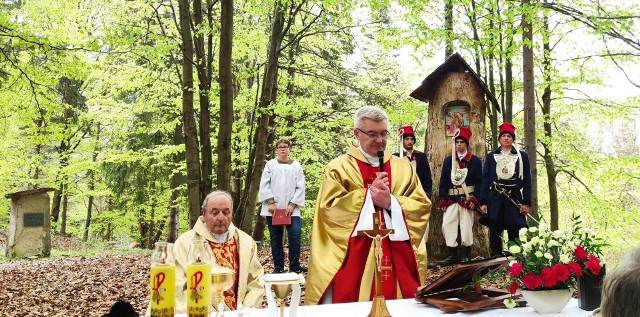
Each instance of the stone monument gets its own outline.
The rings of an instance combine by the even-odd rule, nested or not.
[[[50,256],[51,248],[50,198],[47,192],[55,190],[52,188],[38,188],[17,192],[5,195],[5,197],[11,199],[11,207],[9,229],[9,237],[6,250],[6,257]]]

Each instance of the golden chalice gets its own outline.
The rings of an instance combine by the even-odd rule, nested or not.
[[[292,286],[292,284],[272,284],[272,288],[274,292],[275,296],[278,300],[278,305],[280,309],[280,317],[284,317],[285,304],[286,298],[287,298]]]
[[[224,316],[224,310],[230,310],[226,305],[224,301],[224,291],[229,290],[233,285],[235,281],[235,271],[225,267],[213,267],[211,273],[211,277],[212,289],[216,292],[217,306],[217,311],[216,316]]]

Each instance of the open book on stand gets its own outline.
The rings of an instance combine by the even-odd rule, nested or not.
[[[510,261],[506,256],[467,262],[455,265],[452,270],[443,275],[432,283],[419,287],[416,293],[416,301],[432,305],[438,307],[442,311],[446,313],[452,313],[460,311],[473,311],[477,310],[504,307],[504,300],[511,297],[511,294],[507,291],[482,287],[480,280],[483,276],[488,274],[493,271],[498,270]],[[521,299],[521,294],[514,295],[517,306],[523,306],[527,303]]]
[[[287,215],[286,213],[286,209],[276,209],[272,217],[272,225],[276,226],[277,225],[291,225],[291,215]]]

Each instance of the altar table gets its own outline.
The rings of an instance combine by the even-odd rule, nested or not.
[[[417,302],[413,299],[391,300],[386,301],[389,312],[394,317],[409,317],[449,316],[470,316],[479,317],[502,316],[515,316],[519,317],[534,316],[538,317],[547,316],[564,317],[566,316],[587,317],[591,315],[591,311],[585,311],[579,308],[577,299],[572,298],[563,311],[558,314],[538,314],[530,306],[522,307],[517,307],[512,309],[502,308],[490,309],[471,312],[461,312],[450,314],[444,314],[436,307]],[[355,303],[309,306],[300,306],[298,312],[298,317],[337,317],[341,316],[350,317],[364,317],[368,315],[370,311],[372,302],[357,302]],[[267,308],[259,309],[244,309],[245,317],[267,317]],[[236,317],[238,316],[236,311],[225,312],[225,316],[230,317]],[[186,314],[179,314],[175,317],[186,317]],[[288,316],[288,307],[285,311],[285,316]]]

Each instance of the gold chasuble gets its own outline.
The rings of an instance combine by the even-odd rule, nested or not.
[[[379,171],[379,167],[373,168],[357,147],[352,146],[345,155],[340,156],[325,166],[323,181],[319,190],[313,224],[309,268],[306,287],[305,305],[314,305],[327,300],[331,302],[358,301],[369,301],[374,293],[374,275],[375,261],[371,239],[364,237],[352,237],[364,206],[369,180],[376,175],[363,175]],[[429,216],[431,203],[424,192],[416,174],[408,162],[385,152],[384,160],[385,169],[389,174],[392,199],[396,198],[410,239],[403,241],[395,241],[383,240],[386,245],[382,262],[382,274],[385,274],[385,267],[389,267],[390,277],[397,282],[393,290],[385,290],[385,297],[408,298],[414,296],[415,289],[408,290],[406,285],[422,285],[426,279],[427,254],[423,239]],[[348,274],[358,281],[357,285],[342,282]],[[409,284],[404,280],[403,273],[411,280]],[[350,298],[343,295],[354,293]],[[397,272],[405,269],[405,273]]]

